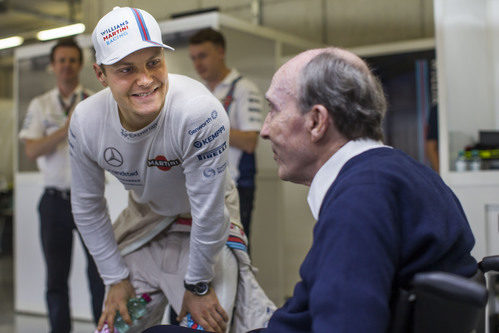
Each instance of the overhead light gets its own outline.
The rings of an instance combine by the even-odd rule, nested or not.
[[[60,38],[73,35],[79,34],[85,31],[85,25],[81,23],[66,26],[58,28],[46,30],[41,31],[37,33],[37,38],[42,41]]]
[[[4,49],[14,47],[21,45],[24,41],[24,38],[19,36],[14,36],[8,38],[0,39],[0,49]]]

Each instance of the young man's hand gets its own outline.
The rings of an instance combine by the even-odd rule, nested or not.
[[[114,321],[117,310],[127,324],[132,325],[132,321],[127,309],[127,300],[135,296],[135,291],[132,285],[128,279],[123,280],[110,286],[108,293],[107,293],[103,311],[98,323],[97,330],[101,331],[105,322],[108,326],[111,332],[114,332]]]
[[[227,327],[228,317],[225,311],[220,304],[214,290],[210,287],[209,291],[206,295],[198,296],[189,291],[185,291],[181,310],[177,320],[180,322],[189,312],[191,315],[193,320],[198,324],[202,326],[205,330],[220,333],[225,333]]]

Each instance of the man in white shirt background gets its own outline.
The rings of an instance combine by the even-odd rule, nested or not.
[[[195,69],[211,92],[220,100],[229,116],[230,124],[229,170],[232,178],[236,184],[240,199],[240,209],[241,219],[246,235],[250,240],[250,226],[254,200],[256,167],[255,152],[262,123],[262,108],[263,99],[256,85],[233,68],[229,68],[226,64],[226,44],[224,36],[219,32],[211,28],[207,28],[199,31],[189,38],[189,53]]]
[[[31,159],[36,159],[39,169],[43,175],[45,190],[39,203],[40,231],[43,251],[46,267],[46,299],[52,333],[63,333],[70,332],[71,328],[68,283],[72,252],[73,230],[76,229],[71,211],[70,198],[71,177],[67,138],[71,114],[77,104],[92,93],[79,84],[79,74],[82,68],[83,57],[81,48],[71,39],[62,39],[51,49],[50,58],[51,65],[56,81],[57,87],[31,100],[19,137],[24,142],[26,155]],[[104,294],[104,286],[93,259],[84,245],[87,261],[87,272],[92,301],[92,313],[95,323],[100,317]]]

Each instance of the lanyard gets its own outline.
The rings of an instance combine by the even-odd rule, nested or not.
[[[232,81],[230,88],[226,96],[222,101],[223,106],[227,113],[229,113],[229,110],[231,105],[233,101],[233,95],[235,88],[236,83],[243,77],[241,76],[239,76],[239,77]]]
[[[65,115],[67,116],[72,108],[74,107],[76,100],[77,93],[74,93],[71,100],[70,104],[66,106],[66,105],[63,100],[61,95],[59,93],[58,98],[61,108],[64,110]],[[87,98],[88,96],[89,95],[82,91],[81,94],[80,99],[81,101]]]
[[[76,99],[76,95],[78,94],[73,94],[71,101],[69,105],[66,105],[63,100],[61,95],[59,93],[58,97],[61,108],[64,110],[65,115],[68,115],[70,111],[73,107],[75,105]]]

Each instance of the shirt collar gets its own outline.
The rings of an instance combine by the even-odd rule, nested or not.
[[[62,99],[67,100],[68,100],[72,99],[72,95],[73,97],[76,93],[77,96],[83,92],[83,86],[80,84],[78,84],[71,94],[71,95],[65,98]],[[61,94],[58,88],[56,87],[55,86],[54,91],[59,95]]]
[[[239,72],[235,69],[231,69],[231,70],[227,76],[219,83],[219,86],[226,86],[231,85],[234,80],[240,76]]]
[[[308,195],[307,200],[313,216],[317,221],[318,219],[320,209],[325,196],[328,190],[337,177],[342,167],[352,158],[368,150],[381,147],[389,147],[382,144],[381,142],[370,139],[360,139],[348,142],[329,158],[329,159],[319,170],[313,178]]]

